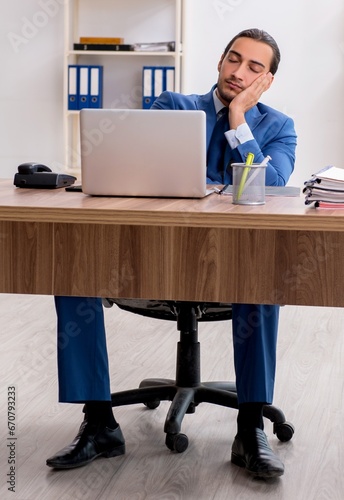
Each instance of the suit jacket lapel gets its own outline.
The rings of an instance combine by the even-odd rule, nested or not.
[[[213,98],[213,91],[215,87],[215,85],[207,94],[200,96],[196,104],[199,110],[203,110],[206,114],[206,127],[207,149],[208,149],[213,130],[217,122],[217,118]]]

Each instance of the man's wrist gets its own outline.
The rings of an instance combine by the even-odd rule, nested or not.
[[[246,121],[245,118],[245,113],[242,111],[231,107],[231,105],[229,106],[230,128],[231,129],[236,129]]]
[[[243,124],[239,125],[237,129],[232,129],[226,132],[225,133],[226,138],[231,148],[234,149],[240,144],[244,144],[244,143],[254,139],[253,135],[247,123],[245,121]]]

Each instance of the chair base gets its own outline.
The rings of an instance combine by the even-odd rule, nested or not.
[[[177,345],[176,379],[146,379],[141,382],[139,388],[115,393],[111,395],[112,399],[112,406],[119,406],[142,403],[150,409],[154,409],[158,407],[161,401],[168,400],[171,404],[165,421],[164,430],[166,434],[166,445],[171,451],[182,452],[188,448],[188,439],[186,435],[181,433],[182,421],[186,413],[194,413],[197,406],[203,402],[215,404],[231,408],[238,409],[238,403],[235,383],[217,381],[201,383],[200,378],[200,344],[198,340],[198,323],[200,316],[199,308],[192,303],[182,303],[177,315],[177,323],[180,334],[180,340]],[[294,433],[294,426],[287,422],[282,411],[274,406],[265,405],[262,414],[274,423],[274,432],[280,441],[289,441]],[[227,314],[221,319],[229,319]],[[217,314],[216,320],[220,319]]]
[[[215,404],[234,409],[238,408],[237,396],[234,383],[217,381],[201,383],[193,387],[183,387],[177,386],[174,380],[166,379],[145,379],[140,384],[139,388],[120,392],[112,394],[112,407],[143,403],[148,409],[156,409],[163,400],[172,401],[165,421],[164,430],[166,434],[166,446],[173,451],[182,452],[188,448],[188,439],[186,435],[181,433],[182,421],[186,413],[194,413],[198,405],[203,402]],[[279,440],[285,442],[290,440],[295,432],[292,424],[286,421],[284,414],[280,409],[274,406],[265,405],[263,409],[263,415],[273,423],[273,431]]]

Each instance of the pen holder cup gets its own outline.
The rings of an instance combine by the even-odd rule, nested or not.
[[[265,186],[266,166],[262,166],[258,164],[253,164],[248,166],[243,163],[232,163],[233,181],[232,180],[233,187],[233,204],[250,205],[258,205],[265,204]]]

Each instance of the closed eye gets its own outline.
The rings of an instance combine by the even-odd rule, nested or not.
[[[250,66],[249,69],[255,73],[260,73],[262,72],[262,68],[260,67],[254,66]]]

